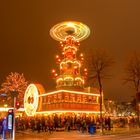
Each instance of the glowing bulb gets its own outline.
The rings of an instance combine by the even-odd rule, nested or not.
[[[55,70],[53,68],[52,73],[55,73]]]
[[[73,23],[71,22],[70,22],[66,25],[70,27],[74,27]]]
[[[56,58],[59,58],[58,54],[57,56],[56,54]]]
[[[86,72],[87,70],[85,67],[84,71]]]

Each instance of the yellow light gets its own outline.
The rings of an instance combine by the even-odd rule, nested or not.
[[[67,25],[69,27],[74,27],[74,24],[72,22],[68,22]]]
[[[77,111],[71,110],[64,110],[66,111],[62,110],[57,110],[53,111],[48,111],[36,112],[36,114],[41,114],[50,113],[48,114],[53,113],[59,113],[60,112],[65,113],[69,112],[76,113],[94,113],[99,114],[101,112],[99,111],[90,111],[84,110],[86,111],[76,110]],[[103,111],[102,113],[104,113]]]
[[[58,78],[56,81],[56,82],[63,81],[63,78]]]
[[[62,68],[62,65],[67,63],[71,63],[78,64],[80,68],[81,66],[80,62],[76,61],[78,60],[72,61],[73,60],[68,60],[64,62],[63,60],[60,64],[60,68]]]
[[[25,112],[27,115],[28,116],[34,116],[36,112],[38,105],[39,100],[38,102],[39,98],[38,100],[39,92],[37,86],[34,84],[30,84],[27,88],[25,92],[24,99],[24,104]],[[28,98],[31,97],[29,96],[34,97],[34,102],[32,103],[28,103]]]
[[[4,103],[4,107],[7,107],[9,105],[5,104]]]
[[[65,39],[68,35],[67,33],[66,35],[66,31],[71,30],[71,28],[74,32],[73,37],[75,37],[75,40],[81,41],[87,38],[90,34],[90,30],[87,25],[84,24],[80,22],[70,21],[64,21],[66,22],[62,22],[58,24],[57,24],[51,28],[50,33],[51,37],[56,40],[59,41],[64,41]]]
[[[14,109],[12,108],[6,108],[2,107],[1,109],[0,107],[0,112],[4,111],[8,111],[10,109]],[[25,109],[23,108],[19,108],[18,111],[25,111]]]
[[[70,79],[73,80],[75,79],[72,77],[65,77],[64,80]]]
[[[63,92],[71,93],[78,94],[88,95],[95,96],[100,96],[100,94],[91,93],[81,92],[76,91],[64,90],[58,90],[56,91],[47,93],[39,95],[39,97],[45,96],[58,93]]]
[[[80,62],[76,61],[73,62],[76,63],[80,66],[78,67],[82,67],[81,66]]]
[[[83,80],[83,84],[85,84],[85,80]]]
[[[84,79],[83,79],[80,77],[76,77],[75,80],[81,80],[84,85]]]
[[[87,70],[85,67],[84,71],[86,72]]]
[[[83,54],[81,52],[80,57],[83,57]]]
[[[64,51],[69,48],[76,50],[75,51],[79,50],[74,46],[66,46],[63,48],[63,52]]]
[[[59,58],[58,54],[57,56],[56,54],[56,58]]]
[[[109,100],[109,103],[112,103],[112,100]]]
[[[83,81],[84,80],[80,77],[76,77],[75,80],[79,80]]]
[[[55,70],[53,68],[52,73],[55,73]]]

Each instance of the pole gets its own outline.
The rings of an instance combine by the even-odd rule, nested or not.
[[[138,128],[140,128],[140,104],[138,102]]]
[[[102,87],[100,74],[98,73],[97,77],[98,76],[99,87],[100,97],[100,121],[101,133],[103,136],[103,117],[102,112],[103,108],[102,110],[102,105],[103,101],[101,100],[103,100]]]
[[[100,115],[101,127],[101,134],[103,134],[103,122],[102,109],[102,100],[103,96],[102,98],[102,92],[100,92]]]
[[[12,137],[13,136],[12,140],[15,140],[15,119],[16,107],[16,96],[14,96],[14,102],[13,115],[13,130],[12,135],[13,133]]]
[[[140,121],[139,116],[140,118],[139,109],[139,99],[138,101],[139,94],[138,96],[139,93],[137,91],[136,96],[136,109],[137,121],[137,127],[140,128]]]

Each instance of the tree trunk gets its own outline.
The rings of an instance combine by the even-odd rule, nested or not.
[[[140,128],[140,111],[139,98],[139,92],[137,90],[136,97],[136,108],[137,120],[138,127]]]
[[[101,132],[103,135],[103,123],[102,110],[102,97],[103,99],[102,94],[102,86],[100,74],[98,74],[98,82],[99,86],[100,98],[100,114],[101,128]]]

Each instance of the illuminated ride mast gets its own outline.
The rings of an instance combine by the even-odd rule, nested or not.
[[[80,45],[79,41],[81,41],[85,39],[89,36],[90,32],[90,29],[84,24],[80,22],[76,22],[71,21],[67,22],[63,22],[58,24],[51,28],[50,33],[51,37],[56,40],[60,42],[60,46],[62,50],[63,59],[61,60],[59,56],[57,55],[56,57],[57,63],[59,66],[60,74],[58,75],[55,70],[52,70],[53,75],[56,79],[56,85],[57,89],[58,90],[46,93],[42,85],[38,84],[33,84],[33,83],[28,86],[25,92],[24,99],[24,104],[25,112],[27,116],[33,116],[39,114],[61,113],[71,112],[80,113],[94,113],[98,114],[99,112],[99,99],[100,95],[98,90],[88,91],[84,92],[84,88],[85,76],[87,75],[87,71],[88,70],[84,69],[84,74],[82,77],[81,72],[81,67],[83,60],[83,56],[81,53],[80,57],[80,61],[79,59],[78,61],[76,55]]]
[[[59,66],[60,71],[60,75],[57,74],[55,70],[52,70],[53,75],[56,79],[57,88],[63,88],[63,89],[67,87],[69,88],[72,87],[82,87],[82,89],[85,82],[85,78],[87,74],[87,69],[84,69],[84,76],[81,75],[81,67],[83,60],[83,54],[80,55],[80,59],[82,60],[77,60],[77,59],[76,55],[80,45],[79,41],[81,41],[85,39],[89,36],[90,32],[90,30],[87,25],[80,23],[82,22],[63,22],[56,25],[50,30],[50,34],[52,38],[58,41],[60,41],[60,46],[62,50],[63,59],[61,61],[61,59],[57,54],[56,59],[57,63]]]

